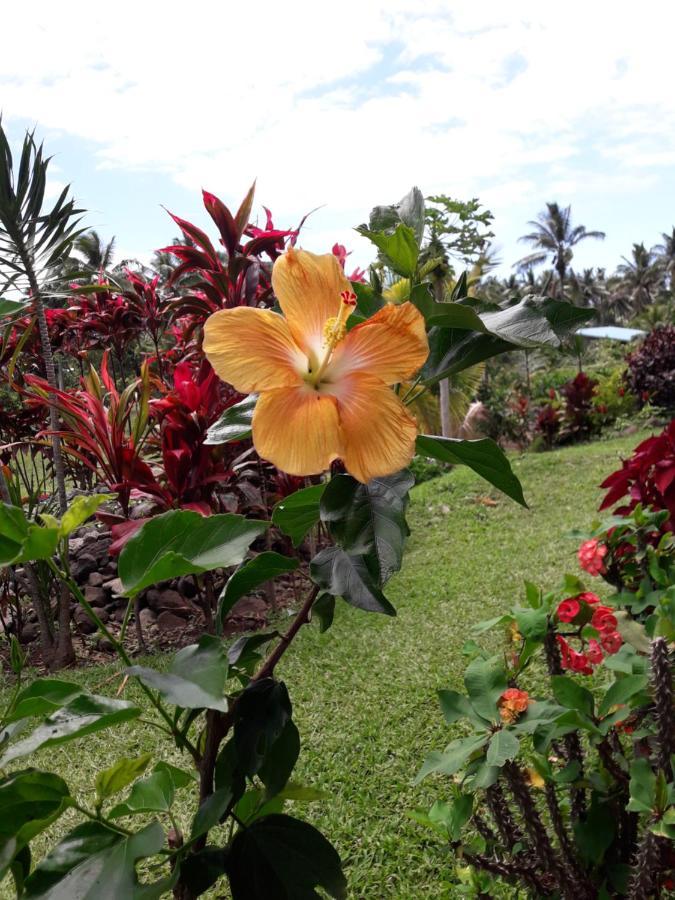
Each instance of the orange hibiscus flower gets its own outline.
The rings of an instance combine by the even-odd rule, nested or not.
[[[341,458],[347,470],[362,483],[397,471],[406,466],[412,457],[417,429],[415,421],[389,386],[407,380],[424,364],[429,351],[423,317],[411,303],[388,305],[347,333],[346,323],[357,302],[337,259],[332,254],[320,255],[291,249],[275,261],[271,280],[283,314],[257,308],[239,307],[216,312],[206,321],[203,348],[216,373],[241,393],[260,393],[252,420],[253,441],[259,455],[289,474],[308,475],[323,472],[335,458]]]

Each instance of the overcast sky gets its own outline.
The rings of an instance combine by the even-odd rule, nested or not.
[[[316,206],[300,242],[309,249],[326,252],[337,239],[354,250],[354,262],[369,261],[369,245],[352,231],[375,204],[395,202],[415,183],[427,194],[442,192],[461,198],[478,197],[492,210],[505,273],[525,249],[516,239],[548,199],[572,205],[575,221],[608,232],[605,243],[590,242],[575,255],[574,266],[603,265],[612,269],[636,240],[652,245],[675,223],[675,94],[672,77],[675,5],[667,0],[564,2],[483,0],[412,3],[393,0],[202,2],[38,2],[2,4],[3,49],[0,58],[0,110],[12,140],[33,125],[54,157],[52,191],[68,181],[89,213],[88,222],[105,236],[117,235],[120,255],[147,258],[177,231],[161,206],[206,225],[199,192],[203,186],[234,206],[257,177],[257,207],[270,206],[278,226],[290,226]]]

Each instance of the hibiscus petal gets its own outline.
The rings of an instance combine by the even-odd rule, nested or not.
[[[239,307],[216,312],[207,319],[204,328],[203,349],[217,375],[243,394],[294,385],[301,382],[300,371],[307,366],[307,361],[294,342],[287,324],[282,316],[268,310],[255,309],[250,307]]]
[[[429,348],[423,316],[412,303],[406,302],[400,305],[388,304],[369,319],[353,328],[342,343],[337,348],[329,368],[331,377],[339,378],[350,372],[364,371],[389,384],[407,380],[425,363],[429,352]]]
[[[324,326],[328,318],[337,316],[340,308],[340,292],[351,290],[351,286],[344,274],[336,257],[332,254],[317,255],[303,250],[291,249],[275,261],[272,274],[272,285],[296,343],[306,351],[318,355],[322,347]]]
[[[346,469],[361,482],[365,483],[376,477],[388,475],[399,471],[408,465],[413,456],[417,429],[415,421],[392,390],[380,380],[366,373],[353,373],[343,379],[330,390],[337,397],[343,444],[342,456]]]
[[[273,463],[280,470],[293,475],[309,475],[321,473],[340,455],[340,434],[336,400],[332,397],[320,394],[312,388],[304,386],[263,392],[256,405],[252,422],[253,442],[259,455]]]

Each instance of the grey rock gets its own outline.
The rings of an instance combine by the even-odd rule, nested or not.
[[[146,595],[146,601],[149,607],[155,612],[160,613],[164,611],[170,611],[176,614],[186,617],[190,616],[194,611],[192,606],[177,591],[170,589],[159,590],[155,589],[150,589]]]
[[[103,583],[103,588],[106,589],[114,595],[118,596],[123,594],[124,589],[120,578],[114,578]]]
[[[72,576],[76,582],[81,583],[92,573],[98,569],[98,560],[90,553],[82,553],[76,557],[71,566],[71,572]]]
[[[39,625],[35,622],[24,623],[21,636],[23,642],[30,643],[37,639],[39,635]]]
[[[88,584],[94,587],[100,587],[104,582],[106,580],[103,574],[99,571],[100,572],[93,572],[89,575],[87,580]]]
[[[154,625],[157,621],[157,617],[155,613],[151,609],[147,607],[139,611],[139,619],[142,629],[146,629]]]
[[[107,592],[102,587],[87,585],[85,588],[84,593],[85,599],[94,607],[102,607],[106,605],[107,599]]]
[[[78,629],[85,634],[90,634],[96,631],[97,627],[94,622],[91,621],[85,610],[78,606],[74,611],[73,615],[73,619]]]
[[[185,621],[170,611],[164,611],[159,614],[156,624],[159,630],[163,632],[173,631],[177,629],[184,629],[185,625]]]

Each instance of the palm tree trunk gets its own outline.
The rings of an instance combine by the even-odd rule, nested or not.
[[[450,413],[449,397],[450,393],[449,386],[449,381],[446,377],[439,382],[439,398],[441,425],[441,432],[443,437],[450,437],[452,433],[452,429]]]

